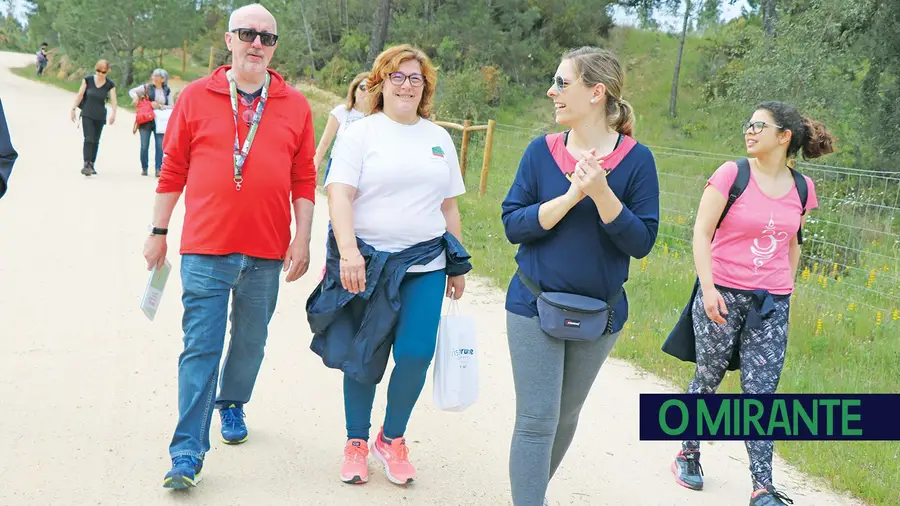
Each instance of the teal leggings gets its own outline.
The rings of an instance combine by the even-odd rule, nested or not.
[[[442,270],[425,273],[407,273],[400,287],[400,299],[401,307],[395,331],[395,340],[393,346],[393,357],[395,364],[388,387],[386,415],[383,426],[386,439],[404,436],[410,416],[426,381],[426,375],[434,355],[443,299],[446,283],[446,273]],[[348,438],[368,440],[371,426],[371,414],[377,385],[362,384],[345,375],[343,388],[347,434]]]

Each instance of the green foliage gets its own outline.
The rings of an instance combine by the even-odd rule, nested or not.
[[[339,95],[345,95],[350,82],[355,75],[363,70],[359,64],[346,59],[340,56],[336,56],[324,67],[316,73],[319,85]]]
[[[437,116],[441,118],[472,119],[477,125],[495,117],[497,108],[502,98],[502,90],[507,88],[508,77],[497,67],[488,66],[480,68],[468,67],[461,70],[443,75],[439,81],[436,94]]]
[[[6,16],[0,17],[0,49],[8,51],[21,52],[35,52],[40,48],[36,46],[32,49],[23,26],[12,16]]]
[[[747,109],[762,100],[780,100],[794,104],[805,114],[823,122],[839,139],[839,153],[830,163],[860,167],[889,168],[900,155],[900,141],[894,133],[900,125],[900,117],[896,113],[900,86],[900,33],[895,29],[900,21],[900,0],[881,1],[871,0],[849,3],[838,0],[794,0],[779,3],[781,13],[774,40],[766,40],[758,17],[741,18],[707,32],[708,43],[702,47],[703,61],[699,69],[707,102],[714,108],[732,106]]]
[[[196,4],[190,0],[156,0],[152,2],[143,2],[135,0],[41,0],[30,20],[35,21],[33,28],[38,37],[54,32],[58,34],[56,42],[75,66],[91,68],[98,59],[107,59],[112,67],[112,75],[124,86],[132,84],[135,74],[135,52],[140,48],[147,50],[164,50],[182,46],[183,41],[194,37],[203,20],[198,14]]]

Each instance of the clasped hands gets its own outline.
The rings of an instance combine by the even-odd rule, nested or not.
[[[601,167],[603,157],[597,157],[595,148],[590,150],[582,152],[581,158],[576,164],[574,172],[565,176],[572,182],[568,194],[574,198],[577,203],[587,195],[595,200],[600,198],[610,190],[606,178],[606,170]]]

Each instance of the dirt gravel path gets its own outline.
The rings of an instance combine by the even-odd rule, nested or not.
[[[238,505],[348,505],[510,505],[506,460],[514,414],[514,395],[505,333],[502,294],[471,278],[461,309],[477,318],[482,366],[481,402],[462,414],[443,413],[432,407],[430,378],[409,426],[410,453],[419,470],[419,481],[406,489],[391,485],[372,462],[370,484],[350,487],[337,480],[344,436],[340,373],[326,368],[308,348],[310,336],[303,308],[316,279],[311,274],[294,284],[283,284],[254,398],[247,406],[250,441],[235,448],[215,443],[206,463],[203,484],[185,494],[162,489],[160,483],[170,464],[166,449],[176,420],[178,356],[181,350],[179,256],[169,254],[175,269],[156,321],[150,324],[138,308],[147,277],[141,252],[154,196],[155,178],[139,176],[138,138],[131,133],[132,114],[120,110],[117,123],[103,131],[95,178],[80,175],[81,132],[67,119],[73,94],[12,75],[7,68],[28,64],[33,56],[0,52],[0,93],[20,158],[13,171],[9,192],[0,203],[0,393],[4,405],[0,425],[0,505],[140,505],[147,504]],[[747,504],[750,483],[743,443],[714,444],[705,446],[706,491],[693,493],[674,484],[668,466],[679,445],[638,441],[638,393],[675,390],[619,360],[608,361],[581,416],[580,431],[549,492],[552,505],[714,506]],[[823,506],[860,504],[826,492],[778,461],[775,478],[798,505]],[[322,268],[326,206],[317,205],[310,273]],[[177,250],[183,207],[179,205],[173,218],[170,251]],[[385,387],[379,391],[372,425],[383,415]],[[217,416],[212,426],[214,442],[219,428]]]

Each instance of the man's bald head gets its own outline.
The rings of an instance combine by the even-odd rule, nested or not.
[[[254,3],[238,8],[232,12],[229,19],[228,30],[230,32],[238,28],[244,27],[248,20],[270,21],[273,27],[272,33],[277,34],[277,23],[273,15],[265,7],[258,3]]]

